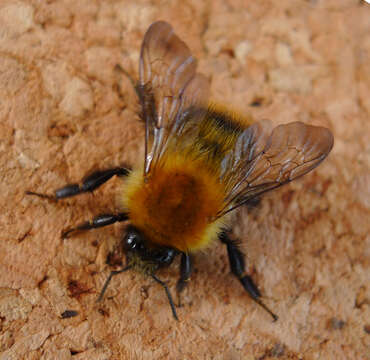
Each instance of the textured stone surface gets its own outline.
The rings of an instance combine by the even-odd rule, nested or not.
[[[283,1],[218,0],[214,1],[94,1],[90,0],[28,1],[2,0],[0,4],[0,206],[0,359],[84,359],[369,359],[370,337],[369,285],[370,229],[370,6],[359,0]],[[198,58],[200,71],[212,78],[212,97],[259,119],[270,118],[276,123],[298,120],[329,127],[335,135],[335,145],[329,158],[315,172],[265,197],[255,210],[242,209],[236,217],[236,229],[247,255],[248,265],[268,304],[281,318],[276,324],[252,302],[229,273],[225,249],[216,243],[211,249],[196,256],[194,274],[178,311],[180,322],[173,321],[163,290],[140,274],[130,273],[114,278],[103,302],[97,304],[96,299],[109,272],[104,260],[123,234],[120,226],[83,233],[64,241],[60,239],[61,230],[101,212],[114,210],[116,194],[122,184],[115,178],[93,194],[54,203],[23,195],[26,190],[49,192],[69,182],[76,182],[89,170],[142,160],[143,128],[138,121],[135,94],[129,81],[114,69],[118,64],[136,77],[141,40],[149,24],[158,19],[168,20]],[[173,291],[178,272],[176,265],[159,273]],[[61,318],[65,310],[76,310],[77,316]]]

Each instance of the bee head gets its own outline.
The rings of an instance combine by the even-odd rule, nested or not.
[[[139,265],[140,268],[144,264],[152,264],[155,268],[169,266],[172,262],[175,257],[178,253],[178,251],[172,248],[161,246],[153,246],[150,242],[146,240],[144,236],[137,228],[133,226],[128,226],[126,234],[124,238],[123,245],[125,251],[128,257],[129,261],[132,265]]]

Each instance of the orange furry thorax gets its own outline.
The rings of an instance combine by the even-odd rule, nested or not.
[[[180,156],[176,154],[166,154],[166,158],[158,164],[144,180],[143,170],[135,170],[129,176],[124,188],[123,199],[124,208],[128,211],[131,223],[142,232],[146,239],[152,244],[172,247],[182,251],[192,251],[204,247],[215,237],[223,225],[219,219],[215,221],[217,214],[223,207],[224,191],[223,185],[219,182],[217,177],[206,167],[202,161],[189,160],[186,156]]]

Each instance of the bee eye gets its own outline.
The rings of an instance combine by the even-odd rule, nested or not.
[[[135,235],[129,234],[126,239],[126,245],[131,248],[135,248],[137,244],[137,243],[136,239],[137,240]]]
[[[163,265],[170,265],[176,255],[176,251],[174,249],[166,248],[165,249],[161,249],[161,250],[155,253],[152,253],[152,257],[159,263]]]
[[[124,244],[125,250],[141,250],[143,247],[143,241],[141,236],[137,231],[133,229],[129,229],[125,237]]]

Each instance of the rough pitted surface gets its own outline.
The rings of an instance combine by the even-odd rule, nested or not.
[[[0,4],[0,206],[0,359],[275,359],[369,359],[370,337],[369,285],[370,213],[370,6],[361,0],[273,1],[232,0],[164,2],[156,1],[95,1],[91,0],[25,1],[2,0]],[[124,233],[121,225],[79,234],[71,239],[61,240],[60,231],[98,213],[114,211],[116,192],[122,184],[115,178],[94,193],[55,203],[24,195],[26,190],[49,192],[69,182],[76,182],[92,169],[128,164],[143,157],[143,127],[138,120],[135,94],[128,79],[115,69],[117,64],[136,77],[140,43],[149,24],[160,19],[170,22],[198,58],[200,71],[212,78],[212,96],[258,119],[269,118],[278,123],[298,120],[329,127],[335,135],[335,145],[328,159],[318,169],[301,179],[269,195],[254,210],[242,209],[236,216],[236,231],[247,254],[248,268],[265,296],[265,301],[281,317],[276,323],[249,299],[236,280],[230,276],[225,249],[218,244],[195,257],[196,270],[178,308],[180,323],[173,320],[164,292],[159,286],[136,272],[115,277],[102,303],[95,300],[111,268],[106,263],[107,256]],[[159,274],[174,292],[179,268],[175,265]],[[65,310],[78,311],[77,316],[69,317]]]

